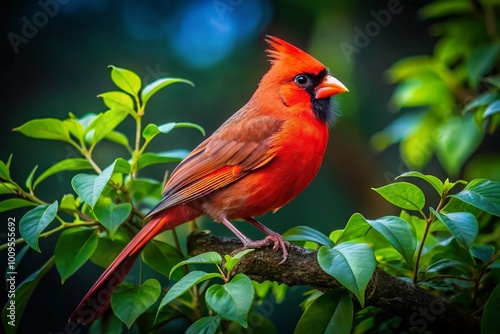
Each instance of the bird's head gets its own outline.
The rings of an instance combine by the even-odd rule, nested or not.
[[[270,47],[267,51],[270,58],[271,66],[270,70],[264,75],[259,85],[258,92],[262,94],[277,94],[285,107],[290,108],[290,112],[301,112],[313,110],[316,118],[322,121],[329,123],[333,121],[333,113],[330,98],[334,95],[348,91],[348,89],[338,80],[331,75],[323,64],[307,53],[296,47],[274,36],[267,36],[267,42]]]

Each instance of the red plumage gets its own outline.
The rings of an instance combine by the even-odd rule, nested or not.
[[[160,233],[204,214],[225,225],[238,236],[246,249],[274,243],[276,249],[282,248],[284,262],[288,254],[286,245],[280,236],[252,218],[278,209],[292,200],[311,182],[319,170],[326,149],[328,136],[328,121],[331,117],[330,97],[348,90],[340,82],[329,74],[324,65],[300,49],[276,37],[268,36],[271,68],[263,77],[255,93],[247,103],[208,138],[192,151],[173,171],[164,189],[164,198],[147,216],[150,220],[129,243],[90,289],[69,319],[84,324],[89,324],[99,317],[109,308],[111,292],[125,277],[146,243]],[[268,234],[264,240],[252,241],[242,234],[230,223],[231,219],[244,219]]]

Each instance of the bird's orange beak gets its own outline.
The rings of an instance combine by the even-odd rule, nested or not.
[[[331,97],[331,96],[345,92],[348,92],[348,89],[337,79],[331,75],[327,75],[324,79],[315,89],[315,98],[318,99]]]

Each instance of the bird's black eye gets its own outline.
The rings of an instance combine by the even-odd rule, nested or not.
[[[311,80],[308,76],[304,75],[300,74],[302,75],[297,75],[294,80],[296,84],[300,87],[306,87],[311,84]]]

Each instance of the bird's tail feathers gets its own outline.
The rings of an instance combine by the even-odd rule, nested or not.
[[[171,228],[167,220],[171,217],[165,216],[159,216],[154,218],[146,224],[120,253],[89,290],[69,319],[70,322],[75,321],[80,324],[87,325],[102,316],[109,307],[110,303],[111,294],[115,287],[121,283],[133,266],[143,247],[158,234],[167,229]]]

